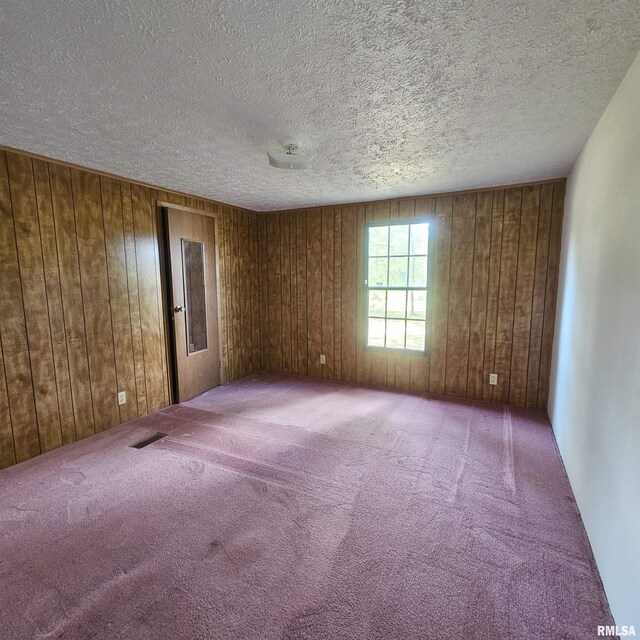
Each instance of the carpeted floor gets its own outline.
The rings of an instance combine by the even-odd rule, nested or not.
[[[421,397],[316,380],[264,374],[218,388],[199,397],[0,472],[0,637],[7,640],[30,638],[165,640],[215,639],[362,640],[456,639],[516,640],[597,638],[596,625],[613,624],[587,540],[548,422],[542,413],[493,405]],[[160,430],[169,436],[139,450],[128,446]]]

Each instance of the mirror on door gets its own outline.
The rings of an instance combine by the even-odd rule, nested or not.
[[[182,239],[182,247],[185,283],[184,284],[186,308],[186,323],[187,353],[192,354],[207,349],[206,289],[205,278],[204,243]]]

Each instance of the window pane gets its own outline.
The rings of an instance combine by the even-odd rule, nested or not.
[[[429,227],[428,223],[376,225],[368,227],[367,300],[367,346],[424,351],[426,342],[427,282]],[[417,289],[411,292],[408,288]]]
[[[375,316],[383,318],[385,317],[386,300],[386,291],[374,290],[369,290],[369,295],[368,316]]]
[[[372,287],[381,286],[387,286],[387,280],[388,258],[369,258],[368,286]]]
[[[408,255],[409,229],[409,225],[392,225],[390,228],[390,244],[389,251],[390,255]]]
[[[384,256],[388,255],[388,239],[389,227],[387,226],[369,227],[369,256]]]
[[[425,322],[421,321],[412,321],[410,319],[407,323],[407,338],[406,349],[412,349],[424,351],[425,347]]]
[[[407,287],[407,257],[395,258],[389,258],[389,286],[394,287]]]
[[[386,321],[387,323],[386,346],[392,348],[404,348],[405,344],[405,320],[394,320],[390,319]]]
[[[207,328],[204,260],[204,244],[183,239],[182,243],[183,255],[184,283],[186,314],[187,343],[188,353],[193,353],[207,349]]]
[[[428,254],[428,234],[429,226],[426,222],[421,224],[415,224],[411,225],[410,244],[410,254]]]
[[[370,318],[368,321],[368,340],[367,342],[368,346],[375,346],[384,347],[385,343],[385,320],[383,319]]]
[[[392,318],[406,318],[406,290],[398,291],[390,290],[388,294],[387,317]]]
[[[407,314],[407,317],[411,319],[426,319],[426,306],[427,296],[426,291],[410,291],[409,294]]]
[[[426,287],[427,281],[427,257],[412,257],[408,259],[410,263],[409,268],[409,286],[416,287]]]

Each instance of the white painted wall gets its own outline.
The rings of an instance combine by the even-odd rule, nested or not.
[[[633,624],[640,635],[640,54],[635,60],[582,151],[568,179],[562,246],[559,290],[549,406],[549,413],[564,462],[588,533],[612,611],[618,625]]]

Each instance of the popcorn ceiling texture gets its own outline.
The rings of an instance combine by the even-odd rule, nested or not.
[[[127,1],[93,2],[4,0],[1,7],[0,143],[134,179],[259,210],[267,210],[388,198],[565,176],[640,47],[640,3],[636,0],[424,0],[329,0]],[[314,154],[314,168],[303,172],[283,171],[267,166],[266,149],[288,134],[298,137]]]

